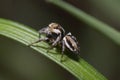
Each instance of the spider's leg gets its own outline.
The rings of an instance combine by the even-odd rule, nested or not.
[[[40,38],[40,39],[28,45],[29,46],[31,46],[36,43],[43,41],[47,41],[49,39],[47,38]]]
[[[62,48],[61,57],[60,61],[62,62],[63,54],[64,56],[65,47],[65,43],[66,42],[62,41]]]
[[[55,46],[57,45],[61,38],[61,36],[57,37],[57,38],[48,49],[47,52],[49,52],[49,50],[50,50]]]
[[[62,35],[58,36],[56,40],[52,43],[52,47],[56,46],[59,41],[60,41],[61,37],[61,36]]]

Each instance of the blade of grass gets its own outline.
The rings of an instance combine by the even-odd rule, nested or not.
[[[37,47],[31,46],[31,48],[46,56],[47,57],[61,66],[71,73],[79,79],[82,80],[108,80],[105,77],[96,70],[84,60],[81,57],[79,61],[76,61],[70,58],[65,55],[64,58],[67,58],[67,60],[62,62],[60,62],[60,58],[61,56],[60,52],[55,51],[57,50],[52,50],[48,53],[46,52],[46,48],[50,47],[49,46],[48,44],[44,42],[41,42],[36,45],[40,46],[42,47]],[[28,27],[24,25],[20,24],[16,22],[10,21],[11,20],[0,19],[0,35],[2,35],[10,38],[20,42],[21,43],[25,45],[27,45],[34,41],[38,39],[38,34],[35,30]]]
[[[94,17],[91,16],[87,14],[81,10],[77,8],[62,0],[47,0],[47,2],[49,2],[65,10],[66,11],[67,11],[74,16],[80,20],[84,21],[86,24],[90,25],[90,27],[95,29],[99,31],[108,37],[117,44],[120,45],[120,32],[117,31],[110,26],[100,21]]]

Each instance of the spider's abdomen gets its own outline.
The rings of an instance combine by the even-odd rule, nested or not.
[[[77,53],[79,53],[79,48],[77,40],[73,37],[75,36],[69,35],[68,36],[69,32],[63,39],[63,41],[64,41],[67,48],[71,51]]]

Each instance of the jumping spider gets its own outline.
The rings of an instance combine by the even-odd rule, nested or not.
[[[35,43],[41,42],[42,41],[46,41],[52,44],[51,47],[51,48],[59,44],[61,44],[62,48],[62,54],[61,58],[62,58],[65,50],[65,48],[69,48],[68,49],[76,54],[80,54],[80,48],[78,44],[78,42],[74,36],[72,36],[72,35],[69,31],[69,33],[65,35],[65,31],[62,27],[62,26],[56,23],[50,23],[48,26],[39,30],[39,40],[36,41],[28,45],[30,46]],[[40,38],[41,33],[42,34],[45,34],[47,36],[44,38]]]

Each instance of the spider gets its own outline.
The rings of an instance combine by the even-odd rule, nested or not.
[[[78,42],[74,36],[69,32],[69,33],[65,35],[65,31],[62,27],[62,26],[56,23],[50,23],[47,27],[43,28],[38,31],[39,33],[39,40],[36,41],[28,45],[30,46],[35,43],[41,42],[42,41],[46,41],[50,43],[51,43],[51,48],[52,48],[58,44],[61,44],[62,48],[62,52],[61,59],[62,60],[63,55],[66,48],[67,48],[71,51],[76,54],[80,54],[80,48]],[[44,38],[40,38],[41,33],[42,34],[45,34],[47,36]]]

